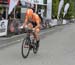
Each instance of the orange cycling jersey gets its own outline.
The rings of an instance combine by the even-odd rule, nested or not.
[[[40,22],[41,20],[39,16],[35,13],[33,13],[32,17],[32,21],[35,22]],[[28,23],[29,18],[29,14],[28,16],[26,15],[25,21],[27,21]]]
[[[32,20],[34,22],[40,22],[41,20],[39,16],[35,13],[33,13]]]
[[[28,9],[26,13],[26,16],[25,20],[27,23],[30,17],[33,22],[39,22],[37,23],[41,22],[41,20],[39,16],[35,13],[34,14],[32,9]]]
[[[26,14],[26,16],[30,16],[31,17],[33,13],[33,10],[31,9],[27,9]]]

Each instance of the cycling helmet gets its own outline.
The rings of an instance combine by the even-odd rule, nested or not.
[[[28,17],[32,17],[33,13],[33,10],[31,9],[27,9],[26,14]]]

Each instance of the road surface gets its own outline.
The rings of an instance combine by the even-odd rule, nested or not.
[[[40,44],[39,52],[35,55],[35,53],[34,55],[32,51],[31,51],[27,59],[24,59],[21,55],[21,46],[22,40],[19,41],[21,42],[14,42],[18,44],[11,45],[7,47],[0,49],[0,65],[75,65],[75,24],[70,24],[72,25],[62,26],[61,25],[61,29],[59,25],[58,30],[52,31],[54,32],[48,32],[50,33],[43,35],[45,36],[42,36]]]

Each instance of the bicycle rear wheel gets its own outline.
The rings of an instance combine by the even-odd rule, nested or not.
[[[23,58],[27,58],[29,54],[30,50],[30,46],[29,43],[30,45],[30,40],[26,39],[25,37],[22,44],[22,49],[21,50],[22,56]]]

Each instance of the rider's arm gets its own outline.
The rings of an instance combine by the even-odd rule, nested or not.
[[[37,29],[35,28],[40,28],[41,25],[40,24],[41,20],[38,15],[35,16],[35,20],[37,24],[38,25],[34,28]]]
[[[36,21],[37,25],[35,28],[36,30],[36,28],[40,28],[40,20],[38,20]]]
[[[24,28],[26,24],[27,26],[28,18],[28,17],[27,15],[24,21],[23,26]]]

